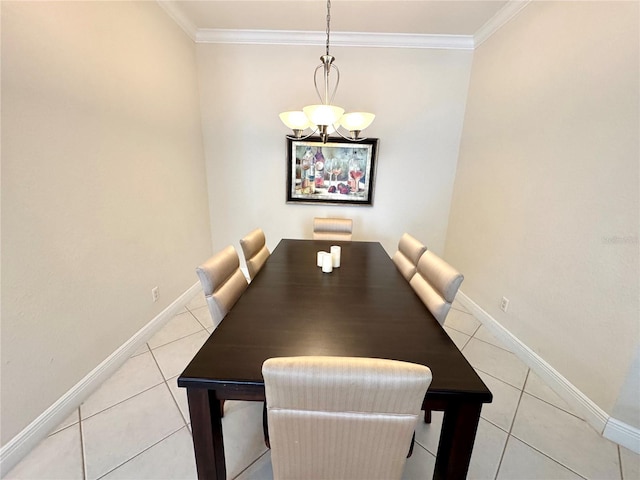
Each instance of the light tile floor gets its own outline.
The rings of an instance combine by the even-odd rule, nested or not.
[[[177,377],[210,334],[214,327],[203,297],[198,295],[139,350],[106,382],[3,479],[196,479],[186,395],[185,391],[177,387]],[[572,413],[567,405],[513,354],[507,350],[460,304],[455,303],[445,323],[445,329],[493,393],[494,401],[483,408],[468,477],[474,479],[553,479],[640,480],[640,456],[603,438]],[[223,424],[229,479],[272,479],[270,455],[262,439],[262,403],[228,401],[225,405]],[[405,479],[432,477],[443,413],[434,412],[432,424],[418,424],[414,454],[408,459],[404,474]]]

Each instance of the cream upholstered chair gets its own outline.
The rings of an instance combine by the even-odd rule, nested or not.
[[[323,218],[315,217],[313,225],[313,240],[333,240],[352,241],[352,231],[353,223],[352,219],[340,218]]]
[[[250,279],[253,280],[264,264],[270,255],[270,253],[266,246],[266,241],[264,233],[261,229],[255,229],[239,241],[244,255]]]
[[[426,306],[440,324],[444,324],[444,322],[457,292],[464,278],[459,272],[446,262],[431,251],[428,250],[423,253],[418,262],[416,274],[410,279],[410,284]]]
[[[247,280],[239,268],[239,258],[233,246],[229,245],[202,264],[196,270],[201,283],[215,327],[219,324],[248,286]]]
[[[349,479],[353,480],[400,479],[426,392],[432,378],[430,369],[421,365],[382,359],[339,357],[286,357],[267,359],[263,365],[270,443],[274,479]]]
[[[398,246],[398,251],[393,255],[392,260],[400,272],[408,282],[409,282],[416,272],[417,268],[417,264],[421,256],[428,248],[415,238],[407,233],[404,233],[401,237]]]
[[[418,262],[416,274],[410,279],[410,284],[426,306],[440,324],[444,324],[447,315],[457,292],[464,278],[461,274],[445,261],[432,252],[427,250],[423,253]],[[424,413],[424,423],[431,423],[431,411],[427,408]]]
[[[239,259],[234,247],[230,245],[210,258],[196,269],[197,274],[200,280],[215,328],[217,327],[248,286],[247,280],[239,267]],[[221,416],[224,416],[224,400],[221,400]]]

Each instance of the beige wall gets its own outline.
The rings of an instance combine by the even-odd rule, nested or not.
[[[637,2],[534,2],[475,51],[465,122],[446,245],[446,258],[465,273],[464,292],[610,415],[616,403],[631,404],[623,384],[638,385],[627,378],[639,340],[639,127],[639,39]],[[627,411],[625,420],[637,428],[639,402],[635,391],[635,412]],[[503,295],[510,300],[508,313],[501,312],[498,306]]]
[[[265,229],[269,248],[273,249],[281,238],[311,238],[313,216],[338,216],[354,218],[354,240],[380,240],[389,253],[395,252],[400,234],[407,230],[438,252],[443,250],[473,52],[382,48],[331,48],[342,77],[335,101],[351,111],[366,110],[377,113],[376,121],[365,133],[380,140],[373,207],[318,206],[285,203],[286,163],[285,135],[290,133],[278,118],[278,113],[318,102],[313,85],[313,71],[324,51],[322,47],[297,46],[225,45],[200,44],[197,48],[213,242],[215,250],[232,243],[238,249],[238,239],[255,227]]]
[[[615,405],[612,412],[612,417],[624,423],[640,428],[640,409],[638,406],[640,403],[640,342],[636,347],[634,358],[627,372],[626,376]]]
[[[2,365],[2,444],[8,441],[195,282],[194,267],[211,253],[207,198],[199,114],[194,44],[154,2],[2,2]],[[160,301],[151,302],[151,287],[160,287]]]

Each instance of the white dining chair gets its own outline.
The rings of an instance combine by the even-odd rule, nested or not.
[[[325,218],[315,217],[313,224],[313,240],[325,240],[352,241],[352,236],[353,223],[352,219],[342,218]]]
[[[430,368],[421,365],[377,358],[321,357],[276,357],[265,361],[261,370],[264,377],[273,479],[301,479],[310,480],[333,479],[368,480],[401,478],[424,398],[432,378]]]
[[[428,250],[423,253],[418,262],[416,272],[409,283],[428,309],[440,324],[444,324],[447,315],[457,292],[464,278],[463,275],[441,258],[431,251]]]
[[[196,269],[215,328],[219,325],[224,318],[247,288],[248,282],[239,267],[239,258],[233,246],[230,245],[211,257]],[[224,417],[224,400],[220,401],[220,414]]]
[[[196,269],[197,274],[201,283],[205,296],[215,327],[217,326],[231,309],[248,286],[247,280],[239,267],[239,259],[234,247],[230,245],[217,253]]]
[[[266,246],[266,239],[262,229],[257,228],[248,234],[239,241],[244,255],[250,279],[253,280],[264,264],[269,257],[270,253]]]
[[[404,233],[401,237],[398,244],[398,249],[391,259],[405,279],[409,282],[416,272],[418,262],[423,253],[427,250],[427,247],[414,237],[407,233]]]

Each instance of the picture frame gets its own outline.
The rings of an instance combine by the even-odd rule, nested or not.
[[[375,171],[377,160],[378,138],[368,138],[356,142],[340,138],[329,138],[325,144],[319,137],[298,140],[287,137],[287,203],[294,203],[371,206],[373,202]]]

